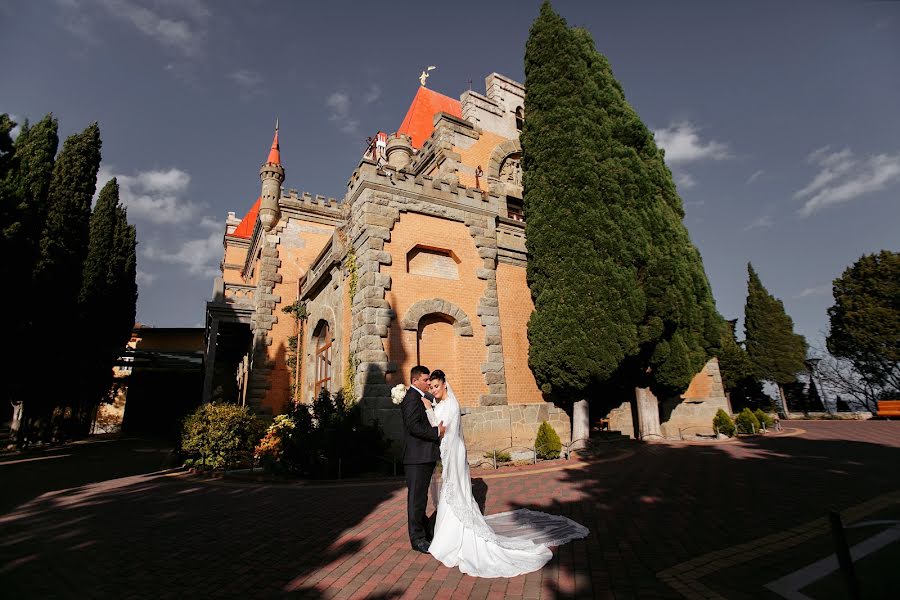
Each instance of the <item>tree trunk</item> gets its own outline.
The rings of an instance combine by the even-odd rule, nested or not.
[[[661,432],[659,416],[658,400],[649,388],[635,388],[635,393],[638,416],[638,433],[639,439],[661,437]]]
[[[790,412],[786,397],[786,395],[782,384],[778,384],[778,389],[781,401],[783,416],[784,419],[789,419]]]
[[[589,439],[590,430],[589,403],[587,399],[583,399],[573,403],[572,420],[572,436],[570,441],[573,442],[572,449],[577,449],[584,448],[586,444],[585,440]]]

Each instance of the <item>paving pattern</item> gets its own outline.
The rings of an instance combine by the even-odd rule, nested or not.
[[[844,510],[848,520],[899,512],[900,422],[793,421],[783,435],[747,438],[727,444],[633,444],[611,449],[607,454],[564,469],[548,469],[550,462],[519,470],[477,471],[472,486],[488,514],[523,507],[563,514],[587,526],[592,534],[555,550],[553,559],[542,571],[511,579],[491,580],[468,577],[410,549],[405,526],[405,490],[401,481],[307,485],[198,480],[179,472],[133,475],[44,492],[11,508],[0,519],[0,596],[15,598],[257,598],[280,597],[337,598],[773,598],[761,585],[816,559],[827,549],[827,510]],[[41,468],[40,477],[52,477],[50,469],[69,470],[64,458],[0,467],[0,480],[13,469]],[[107,452],[122,452],[113,444],[106,444]]]

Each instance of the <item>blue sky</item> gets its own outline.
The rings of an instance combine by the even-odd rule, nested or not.
[[[524,44],[541,2],[316,2],[164,0],[53,0],[0,2],[0,111],[35,120],[51,110],[60,120],[61,138],[99,120],[103,141],[102,179],[118,175],[129,214],[139,231],[139,321],[158,326],[193,326],[201,323],[221,250],[222,225],[228,210],[243,215],[259,194],[258,168],[265,158],[276,117],[280,119],[282,156],[287,172],[286,187],[339,198],[364,148],[364,139],[378,130],[395,130],[418,87],[417,75],[425,65],[436,65],[428,86],[456,98],[468,87],[484,92],[484,77],[494,70],[522,81]],[[769,290],[783,300],[799,331],[815,344],[826,330],[831,281],[863,253],[900,247],[900,2],[827,1],[661,2],[581,2],[557,0],[553,6],[573,25],[586,27],[609,60],[629,99],[666,151],[687,211],[686,224],[702,253],[720,312],[727,318],[741,317],[746,293],[746,263],[751,260]]]

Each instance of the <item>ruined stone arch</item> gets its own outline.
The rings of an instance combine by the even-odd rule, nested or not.
[[[435,299],[421,300],[411,306],[402,320],[402,329],[407,330],[417,331],[422,318],[429,315],[436,314],[445,316],[452,320],[454,329],[457,335],[466,337],[473,336],[473,329],[469,318],[464,311],[452,303],[435,297]]]
[[[505,141],[496,147],[492,153],[488,168],[488,177],[500,179],[500,171],[503,164],[507,157],[517,153],[521,155],[522,149],[519,139]]]

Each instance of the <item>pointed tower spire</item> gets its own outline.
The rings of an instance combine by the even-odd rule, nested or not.
[[[260,176],[262,184],[259,218],[265,230],[270,231],[277,223],[280,217],[279,201],[281,197],[281,186],[285,178],[285,172],[280,160],[280,151],[278,137],[278,120],[276,119],[275,133],[270,151],[266,163],[260,168]]]
[[[278,138],[279,126],[278,120],[276,117],[275,132],[270,152],[268,156],[267,163],[270,164],[276,164],[280,165],[280,150]]]

